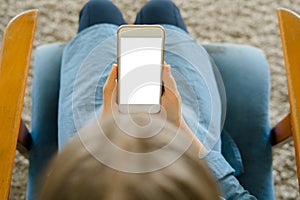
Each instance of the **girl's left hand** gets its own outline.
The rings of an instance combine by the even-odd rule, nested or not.
[[[103,89],[103,101],[102,108],[100,114],[100,118],[102,118],[108,115],[110,115],[114,112],[118,112],[117,95],[117,74],[118,68],[117,64],[113,64],[111,70],[105,83]]]

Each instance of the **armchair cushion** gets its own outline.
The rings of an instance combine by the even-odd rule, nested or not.
[[[32,87],[32,108],[31,131],[32,143],[29,156],[29,166],[27,190],[27,200],[37,199],[36,194],[39,187],[39,179],[51,157],[57,152],[57,123],[58,101],[60,78],[60,69],[62,54],[64,48],[64,44],[58,43],[40,46],[34,51],[34,77]]]
[[[270,80],[268,66],[264,53],[260,50],[256,48],[244,45],[222,44],[209,44],[204,46],[214,61],[218,68],[224,83],[227,101],[227,111],[223,130],[229,133],[239,148],[243,160],[244,172],[237,177],[240,182],[248,191],[259,199],[274,199],[274,195],[272,171],[272,149],[270,141],[269,112],[269,104]],[[223,147],[223,155],[228,158],[228,149]],[[225,145],[226,141],[221,142]]]

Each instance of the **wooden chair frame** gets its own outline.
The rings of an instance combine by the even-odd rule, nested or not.
[[[0,55],[0,139],[1,143],[0,148],[0,199],[8,199],[14,159],[20,125],[22,110],[24,99],[26,84],[31,56],[33,42],[37,19],[37,10],[30,10],[19,15],[12,19],[4,31],[2,45]]]
[[[275,131],[277,139],[284,139],[291,135],[293,136],[295,151],[295,157],[297,166],[298,178],[298,184],[300,189],[300,128],[300,80],[300,58],[299,54],[300,50],[300,16],[293,12],[287,9],[280,8],[277,12],[278,19],[279,23],[280,33],[284,58],[285,63],[289,97],[290,107],[290,114],[282,121],[275,127]]]

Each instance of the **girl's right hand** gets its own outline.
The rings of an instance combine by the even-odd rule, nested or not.
[[[172,123],[177,127],[181,127],[180,126],[182,122],[181,103],[181,98],[179,93],[177,87],[176,83],[171,73],[171,66],[165,63],[163,66],[162,77],[164,89],[164,91],[161,98],[161,105],[166,112],[167,118],[168,121]]]

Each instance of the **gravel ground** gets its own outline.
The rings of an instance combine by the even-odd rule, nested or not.
[[[272,125],[275,125],[283,116],[289,112],[285,73],[282,53],[277,21],[276,9],[280,7],[286,7],[300,13],[300,1],[287,0],[283,1],[279,0],[255,0],[251,1],[231,0],[216,1],[196,0],[176,0],[175,2],[179,7],[191,35],[197,38],[199,42],[204,43],[220,42],[227,43],[248,44],[261,48],[266,54],[269,64],[271,76],[271,87],[270,120]],[[40,12],[34,46],[55,42],[65,42],[69,40],[76,34],[78,17],[79,11],[87,0],[76,0],[78,1],[66,0],[62,1],[56,0],[49,1],[35,0],[20,1],[14,0],[0,0],[0,37],[1,37],[5,26],[12,17],[25,10],[34,8],[38,8]],[[274,178],[275,190],[277,199],[300,199],[298,191],[293,144],[294,143],[290,142],[279,148],[274,148],[273,153]],[[25,199],[25,191],[27,178],[28,160],[17,152],[15,160],[15,164],[11,186],[10,199]],[[139,9],[146,1],[122,0],[113,0],[123,12],[125,18],[129,23],[133,21],[136,13]],[[30,126],[31,112],[31,96],[32,71],[30,69],[23,112],[23,117],[28,126]]]

